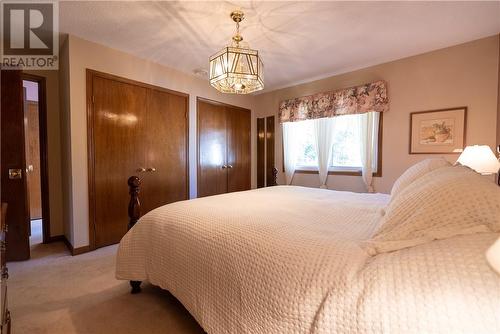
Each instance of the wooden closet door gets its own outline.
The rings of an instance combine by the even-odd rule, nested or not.
[[[93,75],[92,85],[93,99],[93,127],[94,153],[93,160],[94,164],[93,173],[94,184],[93,197],[94,202],[95,242],[95,247],[101,247],[119,242],[127,230],[127,207],[129,199],[127,184],[128,177],[137,173],[137,169],[144,166],[145,162],[146,143],[145,136],[146,104],[147,90],[142,87]]]
[[[40,157],[40,139],[39,116],[39,103],[35,101],[28,101],[25,99],[24,103],[25,131],[26,163],[27,170],[26,175],[27,180],[29,197],[30,219],[42,219],[41,188]]]
[[[265,139],[266,141],[265,134],[265,118],[257,118],[257,176],[257,188],[261,188],[265,186]]]
[[[219,194],[226,193],[228,189],[227,177],[226,158],[227,145],[226,144],[226,111],[224,106],[205,102],[198,100],[197,116],[198,136],[198,197],[202,197]]]
[[[275,181],[273,174],[273,169],[275,166],[275,116],[267,116],[266,119],[266,186],[273,186]]]
[[[148,92],[147,105],[147,137],[143,139],[147,141],[146,167],[148,171],[139,175],[142,180],[142,203],[141,208],[142,214],[160,206],[176,201],[188,199],[188,158],[187,154],[188,138],[187,97],[173,94],[151,88]]]
[[[229,192],[248,190],[251,188],[251,143],[250,139],[251,135],[251,112],[245,109],[229,107],[226,107],[227,127],[227,154],[228,176],[228,183],[227,187]]]

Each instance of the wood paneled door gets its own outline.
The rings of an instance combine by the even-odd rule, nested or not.
[[[7,232],[7,260],[27,260],[30,256],[30,218],[43,218],[42,233],[44,243],[51,242],[50,229],[49,194],[48,177],[46,83],[44,77],[28,74],[18,70],[2,70],[0,75],[1,81],[1,164],[1,195],[2,201],[8,204],[9,209],[6,216]],[[31,93],[34,97],[31,102],[26,100],[24,84],[29,84]]]
[[[21,72],[16,70],[2,70],[0,75],[1,81],[1,170],[1,201],[8,204],[8,209],[6,217],[7,231],[6,237],[7,251],[7,260],[26,260],[30,258],[29,237],[29,202],[27,190],[24,129],[23,90]]]
[[[265,134],[266,136],[265,127],[265,118],[257,118],[257,188],[261,188],[265,186],[265,145],[266,141]]]
[[[226,128],[227,126],[226,111],[224,106],[210,103],[198,99],[197,108],[197,115],[198,161],[197,192],[199,197],[219,194],[227,192],[227,175],[226,164],[227,139]]]
[[[38,101],[27,101],[25,96],[24,103],[25,125],[25,145],[27,178],[29,198],[30,216],[31,220],[40,219],[42,218],[42,205],[41,186],[40,163],[40,143],[39,114],[39,105]]]
[[[225,106],[226,111],[227,125],[226,129],[227,141],[227,152],[226,156],[228,179],[227,191],[231,192],[247,190],[251,189],[251,111],[247,109]]]
[[[271,186],[275,185],[275,179],[273,172],[275,165],[275,116],[269,116],[265,118],[257,118],[257,187],[260,188],[266,186]]]
[[[214,195],[229,192],[247,190],[251,188],[251,111],[246,109],[204,99],[198,97],[197,104],[198,163],[198,197]]]
[[[87,70],[87,92],[89,147],[89,173],[90,233],[91,249],[117,243],[127,231],[127,207],[129,198],[127,192],[127,179],[134,174],[142,179],[142,214],[162,205],[188,198],[188,121],[187,117],[188,95],[94,71]]]
[[[266,186],[273,186],[275,181],[273,174],[273,169],[275,166],[275,116],[267,116],[266,119],[266,161]]]
[[[183,95],[177,95],[164,91],[150,89],[148,93],[147,121],[145,129],[148,133],[144,138],[148,140],[146,147],[145,165],[147,170],[145,176],[141,176],[143,193],[141,195],[143,202],[140,207],[144,213],[165,204],[189,198],[188,179],[188,121],[187,117],[188,103],[187,97]]]

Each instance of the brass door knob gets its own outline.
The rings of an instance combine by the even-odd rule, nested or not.
[[[227,165],[227,168],[232,169],[234,167],[231,165]]]
[[[140,169],[139,167],[136,171],[140,173],[142,172],[146,172],[146,169],[142,167]]]
[[[222,169],[226,169],[228,167],[226,165],[222,165]]]
[[[8,169],[9,179],[21,179],[22,177],[22,169]]]
[[[156,172],[156,168],[152,167],[149,167],[149,169],[148,167],[146,171],[149,172]]]

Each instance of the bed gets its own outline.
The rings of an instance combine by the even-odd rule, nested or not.
[[[117,257],[116,278],[134,281],[136,292],[140,281],[146,281],[169,291],[183,304],[207,333],[487,333],[500,331],[500,278],[488,265],[484,256],[486,250],[500,235],[490,227],[444,237],[442,233],[427,240],[419,235],[419,241],[396,250],[370,252],[370,241],[381,227],[392,196],[381,194],[364,194],[291,186],[276,186],[261,189],[214,196],[169,204],[147,213],[133,226],[120,243]],[[130,209],[134,217],[134,205]]]

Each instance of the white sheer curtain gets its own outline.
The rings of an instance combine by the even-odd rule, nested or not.
[[[373,112],[367,112],[359,115],[359,119],[360,141],[360,154],[362,166],[362,177],[367,189],[370,194],[374,192],[372,181],[373,167],[373,161],[375,158],[375,153],[373,149],[374,145],[373,144],[374,138],[376,137],[375,128],[374,124],[378,124],[379,113]]]
[[[318,165],[320,184],[320,188],[326,189],[326,186],[328,174],[329,163],[331,159],[333,142],[333,137],[335,122],[335,118],[322,118],[320,119],[315,119],[313,123],[314,125],[314,139],[315,148],[317,155]]]
[[[285,177],[287,185],[291,184],[296,168],[298,141],[298,135],[296,130],[296,126],[295,122],[284,122],[283,125],[283,141],[284,157]]]

